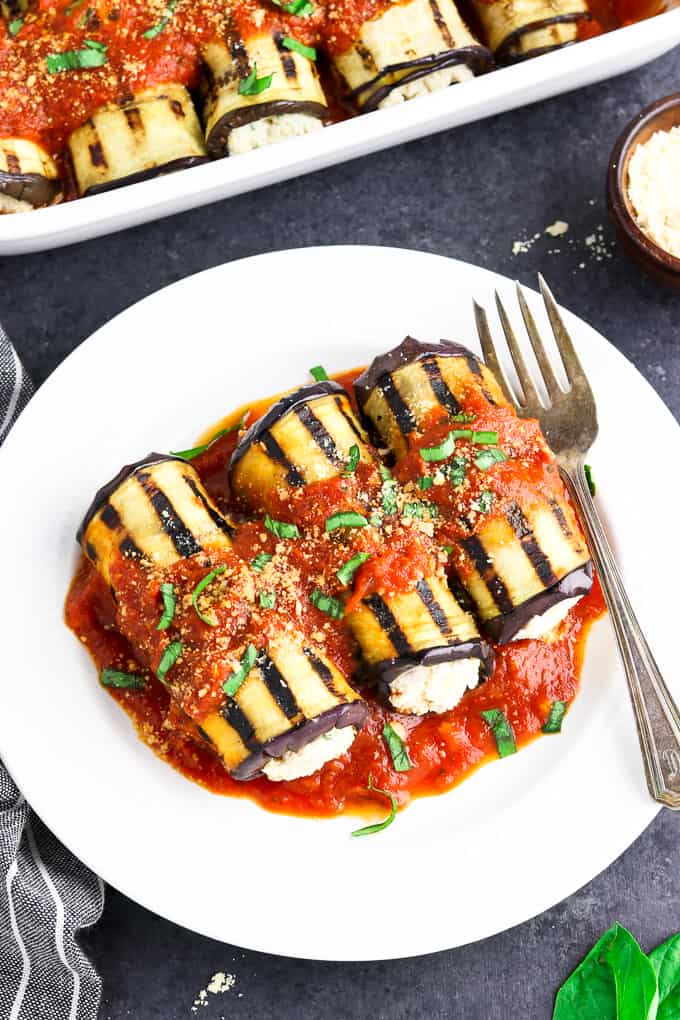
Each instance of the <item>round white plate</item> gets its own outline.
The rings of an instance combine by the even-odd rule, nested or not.
[[[490,307],[497,286],[514,308],[510,281],[473,266],[428,254],[370,247],[337,247],[281,252],[220,266],[158,292],[109,322],[62,364],[33,399],[0,452],[2,564],[0,615],[3,623],[0,752],[28,800],[55,834],[104,879],[149,909],[212,938],[271,953],[338,961],[396,958],[456,947],[524,921],[568,895],[612,862],[650,822],[657,809],[647,793],[624,679],[607,620],[599,621],[591,635],[579,696],[560,736],[541,739],[515,756],[483,767],[454,792],[414,802],[387,831],[370,839],[350,839],[354,819],[306,820],[269,814],[249,801],[212,796],[174,772],[138,740],[125,714],[98,687],[91,661],[61,620],[64,596],[76,561],[75,530],[93,492],[121,466],[154,449],[181,449],[235,405],[306,381],[308,367],[322,362],[330,372],[365,363],[409,334],[425,339],[452,338],[477,348],[471,298]],[[626,359],[580,319],[566,317],[597,395],[602,432],[592,456],[602,508],[629,587],[658,657],[672,682],[678,543],[665,541],[669,510],[679,501],[680,432],[668,410]],[[546,322],[538,298],[529,295],[540,324]]]

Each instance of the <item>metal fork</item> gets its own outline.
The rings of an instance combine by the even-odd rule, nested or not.
[[[537,418],[556,457],[585,529],[591,554],[597,570],[611,618],[629,686],[649,790],[654,799],[673,809],[680,810],[680,715],[661,675],[627,595],[611,549],[590,493],[585,467],[585,456],[596,438],[598,430],[595,400],[590,386],[555,300],[543,277],[539,273],[539,286],[569,385],[567,392],[559,384],[521,287],[517,283],[517,295],[524,323],[548,397],[547,406],[540,398],[505,309],[497,292],[496,304],[511,357],[519,382],[519,394],[514,393],[501,364],[484,309],[474,302],[476,323],[486,363],[496,376],[507,398],[522,416]]]

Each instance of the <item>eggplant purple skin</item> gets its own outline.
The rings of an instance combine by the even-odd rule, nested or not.
[[[82,197],[87,197],[117,189],[121,187],[155,178],[166,174],[200,165],[209,162],[208,156],[189,156],[176,159],[162,165],[133,173],[106,183],[94,185],[83,193]]]
[[[51,179],[39,174],[13,174],[3,171],[0,174],[0,192],[18,201],[26,201],[35,208],[50,205],[57,196],[61,190],[61,182],[57,179]]]
[[[254,121],[268,117],[289,114],[301,114],[314,117],[323,120],[329,116],[328,108],[321,104],[310,101],[278,100],[239,108],[223,116],[213,127],[207,140],[207,149],[212,158],[222,158],[227,154],[228,138],[232,130]]]
[[[381,661],[371,668],[368,678],[377,685],[380,696],[389,701],[390,686],[400,675],[416,666],[431,666],[463,659],[474,658],[480,661],[482,669],[482,679],[486,679],[492,674],[495,663],[495,655],[490,645],[482,639],[475,640],[429,649],[409,656]]]
[[[230,775],[236,780],[245,781],[254,779],[261,775],[264,766],[268,760],[281,757],[286,751],[299,752],[311,741],[334,728],[343,728],[348,726],[363,727],[369,711],[367,704],[361,700],[335,706],[313,719],[308,721],[268,742],[242,762]]]
[[[110,497],[123,482],[138,469],[151,466],[166,461],[177,461],[187,463],[181,458],[154,452],[152,452],[133,464],[124,465],[114,477],[97,491],[76,533],[76,542],[81,545],[87,527],[99,509],[108,501]]]
[[[593,580],[593,567],[591,560],[566,575],[556,584],[545,591],[540,592],[509,613],[495,617],[481,624],[484,633],[497,644],[505,644],[511,641],[520,630],[535,616],[543,613],[565,599],[588,594],[592,588]]]
[[[579,40],[567,42],[552,46],[537,47],[523,54],[515,56],[511,52],[514,45],[523,35],[557,24],[578,22],[584,20],[592,20],[592,13],[583,11],[570,14],[557,15],[527,24],[516,29],[506,37],[496,51],[495,56],[496,62],[500,65],[509,65],[522,62],[528,59],[572,45]]]

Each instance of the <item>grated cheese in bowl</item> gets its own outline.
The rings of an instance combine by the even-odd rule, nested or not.
[[[669,129],[656,131],[646,142],[637,146],[630,159],[628,167],[627,192],[637,224],[642,231],[657,245],[671,255],[680,258],[680,136],[680,125]]]

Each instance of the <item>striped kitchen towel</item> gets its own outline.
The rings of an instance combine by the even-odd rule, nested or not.
[[[0,760],[0,1020],[94,1020],[98,1012],[101,994],[101,979],[76,940],[77,930],[95,923],[103,913],[104,883],[58,842],[31,809]],[[34,390],[14,348],[0,325],[0,444]]]

